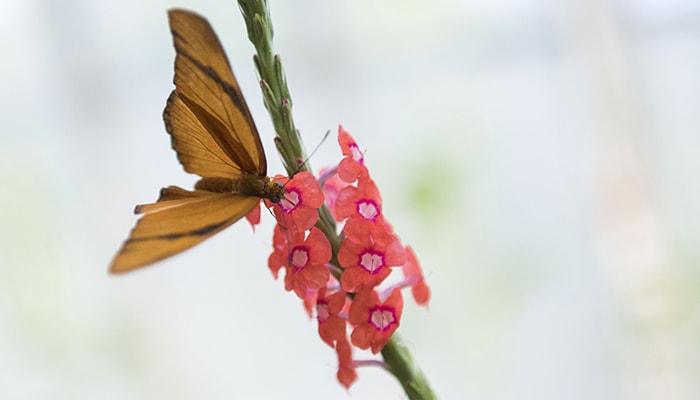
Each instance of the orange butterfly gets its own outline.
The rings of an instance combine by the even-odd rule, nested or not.
[[[111,264],[110,273],[123,273],[148,265],[186,250],[194,246],[231,225],[246,215],[265,197],[273,202],[279,202],[284,193],[284,188],[267,176],[266,159],[257,130],[219,40],[208,22],[197,14],[186,10],[169,10],[169,22],[176,52],[174,81],[176,88],[169,96],[163,116],[167,132],[171,135],[172,146],[185,170],[203,177],[195,185],[195,191],[190,191],[174,186],[163,188],[156,203],[137,205],[135,214],[143,214]]]

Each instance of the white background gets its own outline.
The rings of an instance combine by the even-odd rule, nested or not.
[[[434,293],[429,311],[407,303],[400,331],[441,399],[696,399],[700,393],[700,156],[700,7],[695,0],[466,1],[450,0],[271,1],[277,51],[282,55],[294,102],[294,117],[309,149],[341,122],[365,149],[367,162],[384,196],[385,213],[405,242],[414,246]],[[316,324],[266,268],[273,219],[264,212],[265,224],[254,233],[242,222],[187,253],[140,272],[117,277],[107,275],[107,265],[135,222],[133,205],[155,200],[161,186],[176,184],[188,187],[195,181],[177,163],[160,117],[172,83],[173,52],[166,16],[167,7],[184,6],[207,16],[220,36],[255,118],[268,153],[270,174],[283,172],[272,145],[272,128],[261,101],[243,21],[233,0],[171,1],[8,0],[0,4],[0,399],[165,399],[348,398],[335,379],[335,354],[316,336]],[[356,399],[404,399],[393,377],[376,368],[362,369],[349,397]],[[335,140],[328,140],[311,160],[314,169],[339,161]]]

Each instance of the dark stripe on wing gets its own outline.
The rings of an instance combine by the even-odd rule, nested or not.
[[[154,240],[173,240],[178,239],[183,237],[194,236],[205,236],[214,233],[218,230],[226,227],[230,225],[230,221],[228,220],[223,222],[210,225],[187,232],[180,233],[176,233],[137,238],[131,238],[126,241],[125,244],[131,242],[140,242]]]
[[[217,118],[206,111],[194,101],[186,97],[182,93],[178,92],[179,96],[183,101],[193,112],[204,126],[210,132],[224,152],[246,172],[266,176],[266,171],[258,171],[254,161],[247,152],[239,139],[230,133],[228,128],[223,125]],[[177,40],[174,41],[177,57],[182,57],[186,59],[216,83],[221,88],[231,101],[234,106],[245,119],[247,124],[253,132],[253,134],[257,135],[256,127],[239,89],[224,81],[214,69],[204,64],[188,53],[178,44],[178,39],[187,44],[187,39],[171,30],[172,34]],[[226,140],[222,140],[222,136],[229,138],[237,145],[238,149],[231,146]],[[262,148],[259,148],[259,153],[262,153]],[[236,129],[232,125],[231,129]]]

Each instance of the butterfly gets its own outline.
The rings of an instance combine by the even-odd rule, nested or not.
[[[134,213],[142,215],[110,265],[110,273],[122,273],[146,266],[189,249],[238,221],[258,205],[262,197],[277,204],[285,193],[284,187],[267,176],[266,158],[256,127],[218,38],[206,19],[190,11],[174,9],[168,11],[170,27],[176,52],[174,81],[176,89],[169,95],[163,115],[166,129],[170,136],[179,161],[187,172],[201,176],[192,192],[173,185],[162,188],[157,202],[136,206]]]

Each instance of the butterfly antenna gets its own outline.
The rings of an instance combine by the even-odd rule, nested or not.
[[[302,163],[299,163],[297,170],[293,173],[295,174],[301,171],[303,167],[307,164],[310,159],[320,147],[323,143],[328,137],[330,133],[330,130],[327,130],[320,142],[319,142],[313,150]],[[289,180],[282,185],[284,189],[289,181]],[[296,204],[288,199],[284,199],[291,203],[291,204],[296,205]]]
[[[327,130],[325,134],[321,140],[303,162],[298,165],[298,169],[295,172],[295,174],[301,171],[302,168],[307,164],[310,159],[325,141],[328,137],[330,133],[330,130]]]

